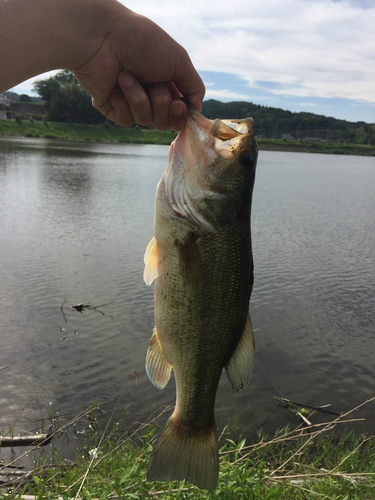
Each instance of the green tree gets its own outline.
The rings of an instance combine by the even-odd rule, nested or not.
[[[90,97],[80,86],[71,71],[65,70],[58,73],[54,76],[44,80],[39,80],[34,83],[34,89],[44,101],[48,116],[48,121],[94,124],[101,124],[106,120],[103,115],[92,106]]]
[[[32,102],[32,100],[30,96],[26,94],[21,94],[20,97],[20,101],[23,102]]]
[[[254,120],[254,133],[263,137],[279,137],[283,133],[290,133],[298,138],[302,138],[312,133],[316,136],[324,139],[328,137],[332,138],[343,137],[352,142],[370,144],[375,140],[374,125],[370,125],[363,122],[351,122],[306,112],[300,112],[298,113],[276,108],[258,105],[251,102],[231,102],[225,103],[211,99],[203,102],[202,111],[207,117],[212,119],[219,118],[239,119],[251,116]]]

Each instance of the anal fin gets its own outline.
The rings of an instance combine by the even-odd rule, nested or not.
[[[225,367],[226,373],[229,380],[232,385],[238,392],[248,385],[251,379],[254,367],[255,357],[255,343],[250,318],[248,314],[243,334],[233,354]]]
[[[150,341],[150,345],[147,352],[146,361],[146,372],[150,380],[157,388],[162,389],[166,386],[171,376],[172,366],[166,357],[164,353],[160,339],[156,329],[156,327]]]

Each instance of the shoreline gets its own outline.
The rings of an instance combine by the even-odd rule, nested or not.
[[[0,120],[0,138],[36,138],[51,139],[77,142],[82,141],[86,142],[124,144],[148,144],[169,145],[175,138],[177,133],[170,130],[161,131],[154,129],[145,129],[138,126],[131,128],[124,128],[107,122],[102,125],[95,125],[22,121]],[[259,150],[271,151],[350,155],[375,157],[375,145],[371,145],[348,143],[332,143],[324,141],[310,141],[277,139],[259,138],[257,141]]]
[[[219,437],[219,483],[214,491],[201,490],[186,481],[175,481],[168,483],[148,482],[146,473],[151,451],[160,429],[159,418],[170,408],[166,407],[148,417],[144,422],[137,420],[129,421],[129,412],[115,415],[113,411],[110,418],[104,422],[99,417],[99,411],[111,401],[96,403],[85,409],[68,421],[64,419],[51,427],[51,436],[58,437],[72,427],[84,435],[84,442],[76,450],[75,460],[66,460],[57,447],[50,457],[42,453],[31,468],[23,466],[19,459],[38,448],[33,445],[17,458],[2,464],[2,476],[4,480],[0,486],[0,498],[19,498],[30,500],[49,498],[77,498],[81,490],[85,498],[119,500],[127,498],[147,498],[161,495],[166,499],[182,498],[183,493],[192,499],[255,500],[275,499],[312,500],[317,496],[357,500],[372,498],[375,493],[375,436],[354,433],[353,425],[362,419],[356,412],[365,405],[375,401],[373,397],[345,413],[327,413],[327,407],[310,407],[281,398],[282,408],[294,415],[295,421],[292,426],[280,429],[270,436],[264,433],[261,427],[253,440],[245,440],[235,425],[225,426]]]

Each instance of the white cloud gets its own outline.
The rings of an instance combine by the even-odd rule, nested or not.
[[[338,97],[375,102],[375,38],[374,34],[375,18],[375,3],[364,0],[339,1],[327,0],[265,0],[260,2],[240,0],[235,3],[219,0],[213,3],[207,0],[192,0],[188,3],[165,0],[156,3],[150,0],[145,0],[141,3],[131,0],[125,2],[128,7],[151,18],[165,29],[187,49],[198,70],[231,73],[245,79],[250,86],[259,86],[259,82],[273,82],[282,84],[282,88],[268,89],[275,94],[292,95],[310,97]]]
[[[298,105],[302,108],[310,107],[315,108],[319,107],[317,103],[309,102],[300,102]]]
[[[206,93],[205,98],[208,99],[216,99],[221,100],[219,99],[230,100],[249,100],[250,96],[245,94],[237,93],[233,91],[226,89],[219,90],[215,90],[211,88],[206,89]]]

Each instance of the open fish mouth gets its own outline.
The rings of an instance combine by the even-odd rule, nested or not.
[[[237,120],[222,120],[218,119],[212,120],[208,119],[191,105],[187,103],[188,111],[188,116],[186,128],[180,132],[177,138],[172,145],[172,154],[178,156],[184,156],[186,163],[186,167],[196,166],[198,161],[201,168],[209,162],[214,160],[216,155],[218,155],[225,159],[230,160],[238,149],[240,144],[244,137],[251,135],[253,130],[253,118],[248,118]]]

